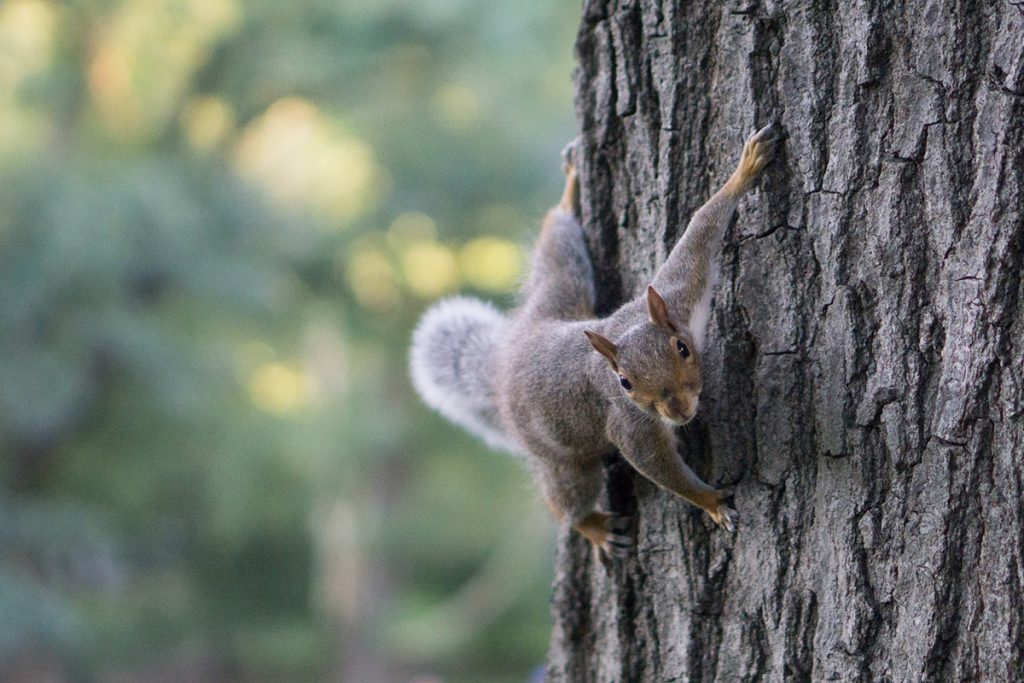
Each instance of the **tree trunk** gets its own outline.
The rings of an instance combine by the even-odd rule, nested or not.
[[[603,566],[575,534],[562,537],[553,602],[555,626],[547,675],[551,681],[924,680],[1022,680],[1024,676],[1024,362],[1024,314],[1020,272],[1024,259],[1024,7],[1021,2],[961,3],[926,0],[900,8],[874,0],[813,3],[587,0],[579,36],[577,86],[583,214],[599,279],[602,314],[643,289],[692,214],[731,173],[745,138],[754,128],[778,117],[788,137],[757,190],[742,203],[720,259],[722,271],[705,353],[702,425],[686,429],[683,457],[715,484],[735,486],[740,525],[735,536],[714,527],[701,511],[660,491],[619,462],[608,468],[610,506],[638,514],[637,548],[630,558]]]

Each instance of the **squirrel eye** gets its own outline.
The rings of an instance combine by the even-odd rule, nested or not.
[[[620,383],[626,391],[631,391],[633,387],[630,381],[624,376],[620,375],[619,377]]]
[[[677,340],[676,343],[677,349],[683,359],[686,359],[691,354],[686,344],[682,340]]]

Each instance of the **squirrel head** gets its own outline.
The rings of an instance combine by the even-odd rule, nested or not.
[[[606,360],[616,376],[623,392],[642,410],[676,426],[688,423],[696,414],[702,383],[702,377],[694,341],[686,331],[676,326],[670,318],[666,303],[653,287],[647,288],[647,304],[651,320],[632,327],[615,342],[597,333],[589,331],[584,332],[593,346]]]

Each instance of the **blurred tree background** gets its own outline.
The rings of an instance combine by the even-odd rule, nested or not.
[[[549,634],[550,530],[519,462],[492,453],[426,411],[409,388],[405,357],[411,326],[429,301],[459,290],[508,303],[523,264],[523,245],[560,187],[558,150],[575,134],[571,101],[572,44],[579,12],[576,2],[479,3],[468,0],[8,0],[0,3],[0,532],[0,680],[280,680],[374,680],[523,681],[543,660]]]

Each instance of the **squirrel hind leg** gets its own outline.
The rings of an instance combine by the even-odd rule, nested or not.
[[[596,459],[583,464],[560,463],[556,454],[535,452],[531,462],[534,475],[541,489],[544,498],[553,515],[560,520],[568,520],[574,529],[591,543],[602,560],[627,556],[633,547],[632,532],[633,518],[610,514],[594,510],[601,488],[603,479],[600,461]]]
[[[578,137],[566,145],[561,152],[563,160],[562,169],[566,178],[566,182],[558,208],[577,216],[579,215],[579,193],[576,157],[578,144]]]
[[[575,216],[579,216],[579,203],[578,180],[577,171],[575,165],[568,165],[565,170],[566,182],[558,207],[560,209]]]

